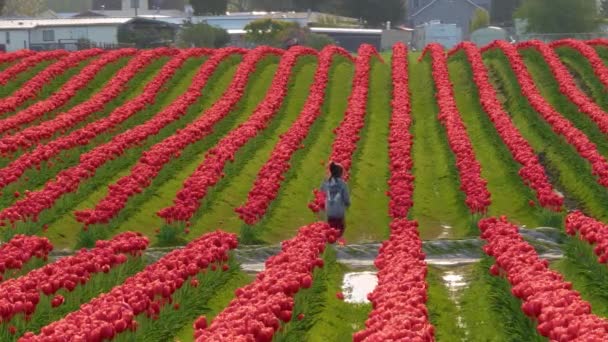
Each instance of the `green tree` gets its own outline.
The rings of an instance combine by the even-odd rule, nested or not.
[[[244,28],[246,32],[245,37],[246,41],[259,45],[280,46],[293,34],[299,29],[298,23],[268,19],[259,19],[250,23]]]
[[[489,26],[490,22],[490,18],[489,14],[486,10],[479,8],[475,10],[473,17],[470,24],[470,31],[472,32],[478,29],[483,28]]]
[[[92,9],[92,0],[47,0],[48,8],[56,12],[81,12]]]
[[[308,33],[305,37],[304,41],[304,45],[311,47],[315,49],[320,50],[324,48],[325,46],[337,44],[336,43],[331,37],[323,34]]]
[[[309,46],[317,49],[321,49],[326,46],[331,44],[335,44],[335,41],[326,35],[312,33],[308,27],[301,28],[297,23],[268,19],[262,19],[250,23],[245,28],[246,31],[245,40],[256,45],[265,45],[285,48],[292,44]]]
[[[324,5],[324,4],[329,1],[319,0],[293,0],[294,9],[300,11],[305,11],[309,10],[316,11],[321,11]]]
[[[608,15],[608,0],[602,0],[600,4],[601,6],[600,11],[602,15],[602,16],[607,17]]]
[[[191,4],[194,10],[194,15],[206,15],[210,14],[215,15],[222,15],[226,13],[228,6],[228,0],[190,0],[190,4]]]
[[[5,0],[2,14],[9,16],[34,16],[43,12],[48,9],[47,4],[45,0]]]
[[[497,25],[504,26],[512,26],[513,20],[513,16],[516,10],[521,4],[523,0],[500,0],[498,1],[493,1],[492,5],[491,14],[491,22]]]
[[[388,21],[392,22],[394,24],[399,23],[404,18],[406,13],[404,0],[344,0],[341,6],[348,10],[350,16],[363,19],[369,26],[378,26],[383,24]]]
[[[525,0],[522,5],[517,11],[516,16],[523,19],[527,19],[528,23],[527,30],[534,33],[570,33],[591,32],[595,30],[597,26],[597,13],[596,0]]]
[[[210,25],[206,23],[191,24],[186,23],[178,35],[178,46],[183,48],[188,47],[201,47],[218,48],[224,46],[230,42],[230,37],[227,31],[221,28]]]

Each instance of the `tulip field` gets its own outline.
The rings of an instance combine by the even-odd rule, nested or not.
[[[498,40],[482,48],[465,41],[449,51],[435,43],[416,53],[399,43],[385,53],[363,44],[355,55],[335,45],[318,50],[299,46],[284,50],[263,46],[255,48],[131,49],[33,52],[27,50],[0,54],[0,341],[513,341],[608,341],[608,40],[564,40],[549,43],[531,41],[513,44]],[[344,237],[324,222],[325,193],[319,191],[330,161],[341,163],[351,196]],[[353,280],[372,276],[372,284]]]

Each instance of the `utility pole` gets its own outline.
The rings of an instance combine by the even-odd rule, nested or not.
[[[138,15],[139,0],[131,0],[131,7],[134,8],[135,12],[135,17],[139,16]]]

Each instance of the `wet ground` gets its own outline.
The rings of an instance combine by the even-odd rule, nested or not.
[[[482,248],[484,242],[479,239],[466,239],[460,240],[440,239],[423,242],[423,249],[426,254],[426,261],[428,265],[438,267],[444,272],[443,276],[444,284],[450,292],[453,301],[458,305],[458,292],[467,285],[466,273],[469,265],[478,262],[484,254]],[[367,303],[367,294],[373,290],[377,283],[376,272],[373,262],[377,256],[380,243],[370,243],[368,244],[347,244],[343,246],[332,246],[336,251],[337,261],[347,266],[350,271],[345,274],[343,281],[343,291],[346,302],[359,303]],[[533,245],[541,257],[552,260],[561,258],[563,254],[561,248],[564,237],[562,231],[555,228],[544,227],[532,229],[521,227],[520,232],[528,242]],[[265,260],[280,252],[280,245],[274,246],[247,246],[237,249],[234,253],[243,270],[248,273],[256,273],[263,270]],[[151,248],[145,253],[149,262],[155,261],[174,248]],[[71,251],[63,250],[53,252],[50,259],[55,259],[72,253]],[[444,230],[448,231],[452,228],[445,226]]]

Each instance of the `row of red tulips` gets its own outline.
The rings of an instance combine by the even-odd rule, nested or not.
[[[351,94],[349,96],[346,112],[342,121],[339,126],[334,131],[336,136],[332,146],[332,152],[329,160],[342,165],[344,172],[343,178],[347,181],[349,178],[349,173],[352,163],[352,159],[357,147],[357,143],[360,139],[360,133],[365,124],[365,119],[367,114],[367,110],[371,65],[371,61],[374,56],[381,58],[374,47],[368,44],[360,45],[357,57],[355,61],[355,75],[353,79]],[[324,209],[325,205],[325,194],[317,189],[313,189],[314,200],[307,206],[314,212],[318,212]]]
[[[58,59],[64,57],[70,53],[64,50],[52,50],[50,51],[45,51],[31,55],[20,60],[17,63],[2,71],[0,71],[0,85],[6,85],[6,83],[17,75],[25,71],[42,62],[50,61]]]
[[[1,246],[0,247],[0,280],[1,282],[6,271],[12,270],[14,271],[21,270],[23,266],[33,258],[35,257],[39,259],[47,260],[49,253],[53,250],[53,246],[47,238],[35,236],[17,235],[9,241]]]
[[[425,261],[425,255],[422,251],[422,241],[419,236],[418,223],[401,218],[392,220],[390,239],[382,243],[379,254],[374,263],[378,270],[378,284],[372,293],[368,294],[368,299],[372,302],[373,308],[365,324],[366,329],[355,334],[352,339],[357,342],[362,341],[376,342],[389,341],[406,341],[419,342],[434,341],[434,329],[429,320],[429,314],[425,304],[427,300],[427,290],[428,286],[425,280],[427,273],[427,267]]]
[[[3,209],[0,213],[0,221],[9,221],[13,223],[17,221],[37,220],[39,214],[45,210],[51,208],[59,198],[66,194],[77,190],[81,182],[94,176],[97,169],[106,163],[124,154],[126,150],[144,141],[149,137],[155,135],[164,127],[177,120],[187,113],[188,108],[202,96],[202,90],[218,66],[226,59],[236,53],[244,53],[244,49],[232,48],[224,48],[216,51],[209,60],[207,60],[196,75],[187,91],[166,108],[144,123],[114,137],[108,142],[97,147],[81,156],[79,164],[61,171],[54,180],[49,181],[42,189],[32,192],[26,192],[25,197],[7,208]]]
[[[540,334],[554,341],[605,341],[608,337],[608,321],[592,314],[590,304],[582,299],[579,293],[573,290],[571,283],[564,281],[563,277],[558,273],[549,269],[547,260],[540,259],[533,247],[522,238],[516,226],[508,222],[505,217],[484,219],[479,222],[479,227],[482,233],[481,237],[489,243],[484,246],[484,251],[490,256],[495,257],[496,263],[490,270],[493,275],[505,274],[512,287],[512,294],[523,301],[522,308],[523,312],[538,322],[537,329]]]
[[[68,102],[81,89],[88,85],[102,68],[111,63],[116,61],[121,58],[134,55],[137,51],[136,49],[124,49],[117,50],[104,54],[86,67],[77,75],[64,84],[61,88],[48,98],[42,101],[37,102],[31,106],[14,114],[6,119],[0,120],[0,133],[4,133],[10,130],[17,129],[62,106]]]
[[[153,103],[156,97],[170,79],[174,76],[176,72],[189,58],[202,56],[211,53],[208,49],[191,49],[183,51],[169,61],[152,81],[148,83],[140,95],[117,108],[107,116],[89,124],[65,136],[53,140],[43,145],[39,145],[31,151],[22,154],[8,165],[0,170],[0,189],[18,180],[26,170],[40,166],[43,162],[49,160],[63,151],[79,146],[87,145],[93,139],[101,134],[110,130],[123,122]]]
[[[60,132],[64,132],[85,120],[93,113],[102,111],[109,102],[113,100],[125,91],[129,81],[135,77],[139,72],[150,64],[155,60],[160,58],[177,54],[180,50],[165,48],[157,48],[159,49],[147,50],[140,53],[136,56],[104,85],[102,89],[90,98],[65,112],[56,114],[52,119],[43,122],[38,125],[29,127],[13,135],[6,135],[0,138],[0,154],[5,154],[34,146],[43,140],[51,137]]]
[[[374,263],[378,270],[378,285],[368,296],[373,308],[366,322],[366,328],[353,335],[353,341],[395,341],[399,340],[416,341],[434,341],[434,328],[430,323],[427,309],[425,305],[427,298],[427,285],[425,281],[427,269],[422,250],[422,242],[419,235],[417,222],[407,220],[407,216],[412,203],[412,193],[415,179],[411,173],[413,163],[411,154],[413,138],[409,131],[412,120],[408,81],[407,48],[402,44],[398,44],[393,47],[392,68],[393,91],[392,112],[389,140],[389,155],[391,159],[391,176],[389,183],[390,212],[393,219],[390,226],[391,232],[389,240],[383,242],[379,250],[379,254]]]
[[[556,41],[550,44],[551,47],[556,48],[564,47],[574,49],[588,60],[595,74],[602,83],[608,88],[608,67],[604,63],[598,53],[591,45],[579,40],[573,39],[565,39],[563,40]]]
[[[199,208],[201,201],[207,194],[210,188],[220,181],[224,176],[223,170],[228,162],[233,160],[236,153],[248,142],[264,130],[279,111],[286,97],[293,69],[300,57],[308,55],[317,56],[317,50],[299,46],[290,49],[284,54],[267,95],[250,116],[247,121],[241,124],[224,137],[212,148],[207,153],[204,160],[183,184],[182,188],[174,198],[172,206],[162,209],[157,214],[164,219],[167,223],[190,220]]]
[[[567,97],[573,103],[577,106],[580,112],[586,115],[595,122],[598,127],[604,134],[608,134],[608,114],[596,103],[577,86],[576,82],[566,66],[561,62],[560,58],[554,50],[548,45],[540,41],[528,41],[517,44],[519,49],[534,49],[540,52],[550,68],[553,75],[559,85],[560,92]]]
[[[2,53],[0,53],[0,63],[9,63],[28,57],[37,53],[37,52],[31,50],[23,49],[22,50],[18,50],[14,52]]]
[[[251,76],[254,72],[258,63],[269,54],[281,55],[284,51],[267,47],[260,47],[246,54],[224,96],[197,119],[178,132],[153,146],[143,154],[139,161],[132,169],[130,174],[121,178],[114,184],[108,186],[109,191],[106,197],[96,204],[95,208],[75,212],[76,219],[86,225],[107,223],[119,213],[126,205],[130,197],[135,196],[149,186],[165,165],[173,159],[178,157],[183,149],[211,134],[215,125],[228,115],[238,102],[242,99]]]
[[[328,242],[333,243],[336,239],[337,231],[332,229],[325,223],[315,223],[301,228],[295,238],[283,242],[281,252],[266,261],[264,271],[260,272],[252,283],[235,291],[236,296],[222,312],[218,314],[207,328],[206,318],[202,317],[194,323],[196,341],[251,341],[268,342],[272,341],[273,336],[280,327],[282,322],[287,323],[293,318],[294,302],[293,298],[299,290],[311,287],[314,268],[324,266],[323,259],[320,258]]]
[[[101,272],[106,273],[111,269],[126,262],[129,255],[140,256],[142,251],[146,249],[149,243],[147,238],[138,233],[127,232],[119,235],[108,241],[97,241],[95,248],[89,250],[83,249],[74,255],[62,258],[41,268],[32,271],[21,277],[14,279],[10,279],[0,284],[0,316],[3,323],[9,323],[17,314],[24,314],[26,318],[34,313],[42,295],[50,296],[62,289],[72,292],[79,285],[85,285],[93,275]]]
[[[101,54],[105,51],[99,49],[89,49],[72,53],[46,68],[42,71],[30,79],[12,94],[0,101],[0,114],[12,111],[16,109],[26,101],[35,97],[44,86],[48,84],[54,79],[68,70],[78,65],[83,61]]]
[[[526,97],[532,106],[540,115],[552,128],[554,132],[564,137],[568,143],[575,147],[579,154],[589,162],[592,168],[593,172],[598,178],[598,183],[608,188],[608,162],[599,152],[597,148],[584,133],[575,127],[571,122],[566,119],[543,98],[518,51],[516,47],[504,41],[496,41],[481,50],[484,51],[496,48],[502,51],[508,59],[520,85],[522,95]]]
[[[250,190],[246,204],[235,210],[243,221],[250,225],[257,223],[266,213],[269,206],[277,196],[285,174],[291,166],[289,162],[296,151],[303,147],[302,143],[309,133],[312,126],[322,113],[322,107],[325,101],[325,93],[329,79],[329,74],[334,56],[340,56],[352,59],[346,50],[335,46],[328,46],[319,53],[319,62],[308,98],[299,116],[287,132],[281,135],[280,140],[274,148],[269,158],[258,173],[252,189]]]
[[[574,236],[578,234],[581,240],[585,241],[592,245],[595,245],[594,251],[598,258],[599,262],[604,264],[608,263],[608,225],[593,218],[586,216],[581,211],[576,211],[569,214],[566,219],[566,232],[570,235]]]
[[[432,73],[436,89],[436,98],[439,109],[438,118],[445,128],[449,145],[456,158],[456,164],[460,177],[460,188],[466,195],[466,203],[472,213],[485,213],[491,202],[491,196],[487,188],[487,181],[481,176],[481,166],[477,160],[470,140],[456,104],[453,87],[450,81],[446,55],[442,46],[438,44],[430,44],[426,48],[420,58],[429,53],[431,57],[433,69]]]
[[[132,330],[136,330],[138,326],[137,316],[144,314],[153,319],[157,318],[163,307],[172,301],[172,295],[184,285],[195,287],[199,285],[195,277],[198,273],[206,271],[209,267],[216,269],[215,263],[228,261],[228,252],[237,247],[237,240],[236,235],[218,231],[207,234],[191,242],[184,249],[177,249],[167,254],[144,270],[129,278],[121,285],[81,306],[79,310],[69,314],[62,319],[43,327],[38,335],[27,333],[18,341],[95,341],[110,340],[122,333]]]
[[[412,150],[414,137],[410,132],[412,122],[408,72],[408,57],[406,45],[398,43],[393,47],[392,66],[392,111],[388,142],[389,146],[390,172],[388,196],[389,196],[389,214],[394,219],[407,217],[409,211],[413,205],[414,177],[412,170],[413,165]]]
[[[563,197],[555,192],[543,167],[533,149],[513,123],[509,115],[504,109],[489,79],[488,71],[483,62],[481,52],[473,43],[467,42],[460,44],[450,51],[450,55],[463,51],[471,66],[474,81],[478,89],[480,103],[515,160],[522,165],[519,174],[526,184],[536,192],[537,199],[541,206],[559,211],[563,205]]]

